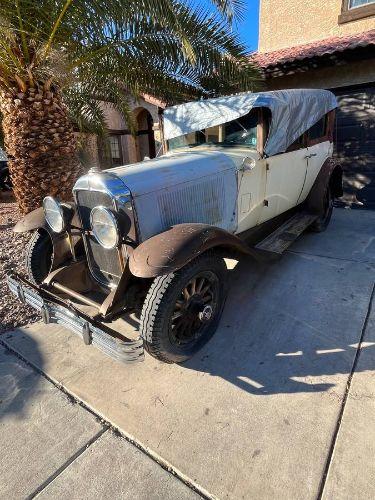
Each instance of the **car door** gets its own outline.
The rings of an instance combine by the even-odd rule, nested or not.
[[[266,185],[264,206],[261,214],[258,223],[264,222],[292,208],[298,204],[302,193],[307,173],[307,160],[308,152],[305,139],[303,135],[289,148],[287,152],[267,158],[266,165]]]
[[[307,174],[302,193],[300,198],[300,202],[304,201],[311,189],[320,170],[327,159],[332,156],[333,150],[333,144],[331,139],[334,116],[334,111],[325,116],[309,129],[307,133]]]

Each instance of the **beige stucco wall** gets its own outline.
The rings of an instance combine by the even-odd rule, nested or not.
[[[112,107],[107,105],[103,107],[103,109],[108,126],[109,130],[120,130],[128,128],[126,123],[121,114]],[[151,113],[154,123],[158,123],[159,118],[158,115],[158,107],[141,99],[137,100],[130,98],[129,101],[131,110],[137,112],[140,108],[144,108]]]
[[[261,0],[260,17],[259,52],[267,52],[283,48],[290,47],[333,36],[341,36],[361,32],[375,28],[375,17],[363,19],[338,25],[338,17],[341,12],[342,0]]]
[[[141,160],[148,152],[145,150],[148,149],[148,137],[140,136],[136,139],[129,134],[127,135],[121,135],[121,143],[123,159],[124,164],[134,163]],[[110,105],[103,103],[102,107],[109,131],[121,131],[129,128],[121,114]],[[129,97],[129,104],[136,120],[139,112],[145,109],[151,114],[154,124],[159,124],[158,106],[148,102],[141,98],[137,100],[133,98]],[[147,128],[147,121],[145,124],[141,124],[143,129]]]
[[[362,61],[353,63],[331,67],[312,69],[307,72],[301,73],[297,73],[267,80],[267,89],[272,90],[291,88],[323,88],[330,89],[366,83],[375,81],[375,66],[372,61]]]

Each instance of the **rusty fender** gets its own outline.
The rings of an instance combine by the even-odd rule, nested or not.
[[[197,223],[190,223],[177,225],[164,232],[152,237],[138,246],[130,256],[129,265],[130,270],[133,275],[142,278],[153,278],[157,276],[167,274],[181,268],[193,259],[209,249],[216,248],[228,249],[254,256],[258,260],[259,257],[256,252],[236,236],[231,234],[224,230],[213,226]]]
[[[19,221],[17,223],[13,229],[14,232],[19,233],[29,232],[37,230],[46,231],[49,235],[52,241],[53,247],[53,255],[52,270],[55,269],[71,257],[71,251],[68,237],[66,231],[60,234],[54,233],[46,222],[43,207],[39,207],[26,215]],[[76,210],[72,220],[72,238],[76,251],[82,243],[80,228],[81,226]],[[75,206],[72,202],[68,204],[75,210]]]
[[[343,196],[342,175],[342,169],[338,162],[334,158],[329,158],[324,163],[314,183],[306,200],[306,207],[310,213],[319,214],[324,214],[324,195],[329,183],[334,199]]]
[[[51,231],[48,226],[46,222],[43,208],[39,206],[39,208],[32,211],[25,216],[19,221],[18,221],[13,230],[14,232],[18,233],[22,233],[32,231],[37,229],[42,228],[49,232]]]

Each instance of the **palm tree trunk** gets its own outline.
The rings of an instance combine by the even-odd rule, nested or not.
[[[25,214],[36,208],[40,207],[45,196],[50,195],[57,196],[61,201],[70,200],[72,187],[77,177],[81,172],[81,167],[76,155],[77,141],[65,106],[58,91],[44,91],[37,88],[30,88],[16,94],[6,93],[0,94],[0,110],[3,116],[4,141],[6,150],[10,158],[9,167],[14,189],[14,194],[21,212]]]

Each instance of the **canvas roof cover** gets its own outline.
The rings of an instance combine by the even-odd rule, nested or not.
[[[255,107],[265,107],[271,109],[272,117],[269,135],[265,147],[265,153],[269,156],[284,152],[299,137],[328,112],[337,107],[337,102],[334,94],[327,90],[309,89],[291,89],[254,93],[248,92],[234,95],[190,102],[168,108],[164,111],[164,138],[167,140],[200,130],[229,122],[247,114]]]

